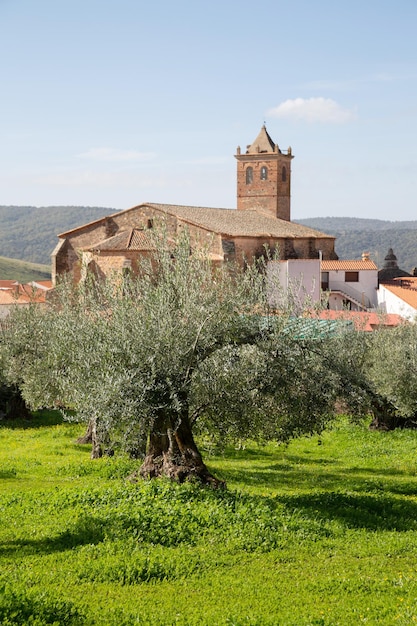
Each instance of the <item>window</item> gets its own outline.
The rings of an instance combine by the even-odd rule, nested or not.
[[[248,167],[246,170],[246,184],[251,184],[253,181],[253,169],[252,167]]]
[[[357,271],[346,271],[345,274],[345,282],[359,282],[359,272]]]
[[[282,182],[286,182],[287,176],[286,168],[285,165],[282,169]]]
[[[262,166],[260,172],[260,176],[261,180],[267,180],[268,176],[268,171],[266,166]]]
[[[153,219],[148,219],[147,222],[147,227],[148,229],[152,229],[153,227]]]
[[[230,261],[235,259],[236,252],[235,247],[235,242],[232,240],[228,240],[222,239],[222,248],[225,262],[226,261]]]

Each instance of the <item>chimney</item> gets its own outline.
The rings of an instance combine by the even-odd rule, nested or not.
[[[370,259],[370,253],[368,252],[363,252],[362,255],[362,261],[369,261]]]

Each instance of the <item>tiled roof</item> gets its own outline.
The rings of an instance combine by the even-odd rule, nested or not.
[[[399,285],[398,286],[391,284],[384,284],[384,288],[386,289],[401,299],[407,304],[417,310],[417,288],[411,288],[403,287]]]
[[[34,303],[44,303],[46,300],[46,291],[43,289],[38,289],[30,284],[22,285],[16,283],[13,289],[0,289],[0,305],[23,304]]]
[[[165,213],[176,216],[183,221],[198,226],[219,234],[234,237],[238,236],[255,237],[288,238],[318,238],[335,239],[335,237],[296,223],[268,216],[254,210],[238,210],[163,204],[147,203],[143,206],[148,206]]]
[[[319,318],[329,320],[339,320],[352,321],[355,325],[356,330],[370,332],[379,327],[394,327],[404,322],[404,320],[399,314],[379,314],[375,312],[359,311],[345,311],[329,310],[325,309],[319,313]]]
[[[150,207],[170,215],[176,216],[183,221],[226,236],[268,237],[275,238],[322,238],[335,240],[335,237],[296,223],[272,217],[253,210],[243,210],[176,205],[152,203],[143,203],[125,210],[115,213],[108,217],[117,217],[142,207]],[[105,222],[106,217],[102,219],[76,228],[59,235],[61,239],[96,224]]]
[[[36,280],[38,281],[33,281],[27,284],[30,286],[34,288],[44,290],[46,291],[52,289],[53,285],[51,280]]]
[[[13,280],[0,280],[0,290],[7,289],[12,289],[16,287],[19,283],[17,281]]]
[[[155,247],[148,232],[138,229],[129,229],[129,230],[121,232],[93,246],[90,246],[86,249],[93,249],[97,251],[101,251],[134,250],[153,250]]]
[[[373,261],[369,260],[324,260],[321,264],[322,271],[332,271],[341,270],[348,271],[371,270],[377,270],[377,266]]]

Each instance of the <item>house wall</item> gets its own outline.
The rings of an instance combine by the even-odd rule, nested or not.
[[[381,283],[378,290],[378,307],[385,313],[390,314],[392,313],[397,314],[410,321],[417,321],[417,310],[413,307],[384,287]]]
[[[345,287],[347,295],[355,294],[358,300],[366,306],[366,302],[364,296],[370,301],[371,307],[376,307],[378,302],[377,296],[378,278],[376,270],[359,270],[359,282],[345,282],[345,270],[335,270],[329,271],[329,287],[330,291],[339,289],[343,290]],[[329,308],[338,310],[343,307],[344,298],[336,294],[331,294],[329,302]]]
[[[221,236],[207,229],[197,226],[188,223],[178,219],[178,225],[176,234],[179,234],[182,230],[186,230],[189,234],[191,245],[202,249],[209,253],[219,255],[223,255],[222,246],[222,240]]]
[[[138,274],[138,251],[127,250],[122,253],[119,251],[104,251],[100,253],[84,252],[81,267],[80,278],[84,276],[87,271],[91,272],[98,278],[105,278],[110,276],[115,273],[120,273],[126,269],[131,270],[133,274]],[[151,254],[147,251],[142,251],[140,257],[145,258]]]
[[[335,253],[334,249],[335,239],[331,238],[295,238],[293,241],[294,248],[299,259],[318,259],[321,253],[322,258],[326,260],[335,259]]]
[[[298,310],[320,303],[321,297],[320,272],[320,259],[290,259],[285,261],[268,261],[267,272],[269,299],[270,305],[278,309],[285,304]]]

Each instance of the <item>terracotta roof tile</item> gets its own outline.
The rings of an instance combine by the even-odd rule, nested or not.
[[[384,284],[384,288],[386,289],[404,301],[404,302],[417,310],[417,288],[408,288],[391,284]]]
[[[13,280],[0,280],[0,289],[14,289],[19,284],[17,281]]]
[[[155,247],[149,233],[139,229],[131,229],[120,232],[113,236],[94,245],[85,249],[98,251],[139,250],[153,250]]]
[[[13,290],[0,290],[0,305],[4,305],[38,303],[45,303],[45,292],[36,291],[32,292],[30,290],[26,290],[21,284],[19,291]]]
[[[183,221],[226,236],[268,237],[275,238],[294,238],[294,237],[335,239],[335,236],[326,234],[303,225],[272,217],[253,210],[242,210],[152,203],[143,203],[122,211],[119,211],[107,217],[117,217],[142,207],[150,207],[170,215],[176,216]],[[58,235],[61,239],[93,225],[105,222],[106,217],[102,219],[76,228]]]
[[[176,216],[183,221],[206,229],[222,235],[233,236],[284,238],[291,238],[295,237],[336,239],[335,237],[296,223],[268,216],[254,210],[238,210],[163,204],[147,203],[146,205],[167,214]]]
[[[332,271],[341,270],[348,271],[371,270],[377,270],[377,266],[373,261],[369,260],[322,260],[321,267],[322,271]]]
[[[320,319],[334,320],[339,319],[354,322],[356,330],[370,332],[379,327],[395,327],[404,322],[404,320],[399,314],[379,314],[375,312],[359,311],[345,311],[329,310],[325,309],[318,314]]]

